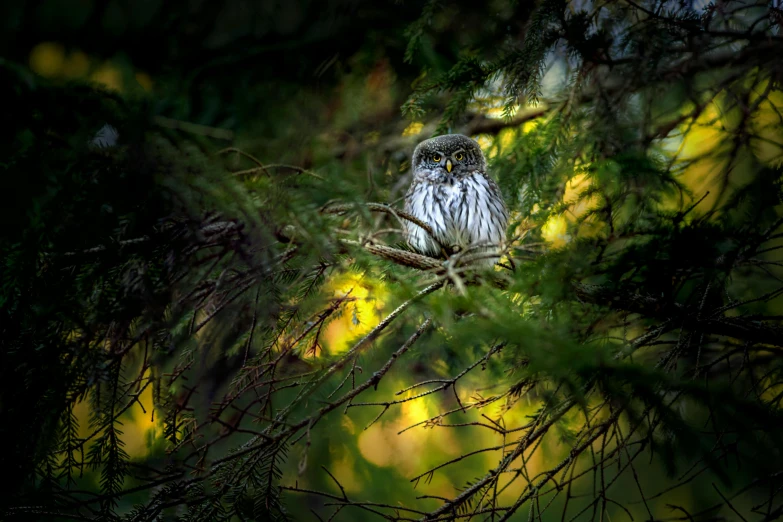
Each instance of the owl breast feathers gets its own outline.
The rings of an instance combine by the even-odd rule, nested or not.
[[[464,252],[464,258],[472,264],[483,266],[492,266],[498,261],[503,248],[508,220],[508,212],[498,186],[486,173],[486,161],[477,143],[468,137],[460,135],[445,135],[427,140],[418,145],[413,155],[413,181],[405,197],[405,210],[431,227],[434,237],[414,223],[405,221],[405,231],[408,244],[415,250],[423,254],[438,257],[444,248],[447,252],[457,249]]]

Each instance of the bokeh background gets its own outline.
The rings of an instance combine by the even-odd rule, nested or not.
[[[10,136],[3,145],[3,384],[4,470],[17,484],[0,506],[9,520],[269,520],[286,515],[295,520],[333,520],[420,519],[481,480],[562,404],[573,404],[480,495],[442,515],[469,519],[630,520],[773,519],[780,517],[780,420],[780,172],[783,149],[780,5],[773,2],[637,2],[233,1],[11,0],[0,5],[0,89]],[[510,269],[497,268],[498,285],[404,267],[362,249],[369,241],[405,248],[393,217],[362,210],[366,201],[398,205],[410,181],[409,156],[417,141],[442,132],[465,132],[480,142],[512,211]],[[378,372],[428,316],[434,323],[376,386],[321,418],[318,410]],[[435,280],[449,286],[415,302],[377,341],[355,348],[390,313]],[[220,467],[236,453],[302,422],[306,422],[237,468]],[[118,136],[110,148],[95,146],[95,136],[109,125]],[[348,204],[351,210],[336,216],[321,212],[330,204]],[[608,427],[585,447],[596,423]],[[507,509],[532,490],[531,500]]]

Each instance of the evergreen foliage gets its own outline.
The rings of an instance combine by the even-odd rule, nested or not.
[[[783,161],[783,11],[773,2],[630,1],[350,2],[301,2],[141,4],[136,14],[117,15],[121,1],[85,6],[83,16],[52,25],[46,1],[6,7],[0,80],[9,115],[0,163],[7,187],[0,210],[0,379],[2,467],[11,480],[0,500],[0,512],[6,520],[365,520],[486,520],[635,518],[776,520],[782,515],[783,275]],[[477,136],[512,212],[507,260],[493,272],[475,272],[456,254],[446,261],[409,252],[400,233],[411,150],[422,139],[448,130]],[[157,82],[151,94],[129,88],[117,92],[49,74],[29,54],[36,43],[53,39],[122,65],[126,81],[140,66]],[[397,446],[396,438],[429,431],[442,448],[457,450],[434,462],[423,445]],[[385,465],[352,448],[382,428]],[[143,451],[129,447],[139,419],[149,426]],[[107,124],[117,129],[116,147],[93,139]],[[425,414],[408,423],[405,411],[417,407]],[[136,38],[144,30],[157,44]]]

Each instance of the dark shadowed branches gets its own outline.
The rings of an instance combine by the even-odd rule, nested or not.
[[[160,104],[71,84],[46,83],[9,58],[0,65],[16,103],[15,138],[1,160],[17,195],[4,206],[2,253],[3,468],[14,484],[0,505],[7,520],[372,520],[775,520],[783,516],[783,255],[783,60],[783,12],[778,2],[635,1],[429,2],[338,7],[319,14],[335,24],[326,30],[312,13],[256,12],[253,31],[231,34],[219,8],[194,8],[181,40],[156,49],[173,74],[127,42],[129,56],[164,77]],[[400,200],[409,182],[407,157],[420,139],[448,130],[477,137],[513,214],[506,257],[494,272],[473,271],[470,251],[435,260],[405,248]],[[120,126],[119,146],[105,150],[85,145],[106,120]],[[126,434],[140,418],[157,428],[141,453]],[[301,57],[276,73],[266,67],[281,49]],[[395,442],[429,430],[438,450]],[[149,24],[162,35],[175,10],[167,6]],[[346,463],[367,460],[386,470],[359,475]],[[184,44],[203,41],[211,46],[196,60]],[[366,40],[339,35],[348,28],[370,31]],[[280,17],[277,33],[263,25],[266,15]],[[340,449],[356,438],[361,452]]]

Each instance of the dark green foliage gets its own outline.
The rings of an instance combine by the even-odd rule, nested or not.
[[[8,6],[0,78],[8,115],[0,162],[6,188],[0,206],[0,389],[2,468],[14,479],[0,501],[0,516],[12,520],[288,520],[311,516],[334,520],[393,519],[600,519],[641,513],[658,520],[675,490],[692,492],[693,503],[680,508],[690,521],[741,513],[779,518],[782,429],[781,237],[783,194],[780,154],[780,10],[732,1],[698,8],[684,2],[426,2],[257,3],[240,8],[219,1],[191,7],[143,2],[127,19],[117,18],[114,2],[83,8],[84,19],[64,18],[60,27],[31,7]],[[416,141],[444,130],[479,135],[511,212],[509,268],[477,276],[452,260],[406,261],[398,214],[371,201],[397,208],[407,186],[407,159]],[[90,52],[93,57],[148,71],[156,82],[153,94],[103,91],[80,81],[44,80],[25,67],[32,46],[48,39]],[[419,403],[428,418],[415,424],[443,437],[414,456],[391,441],[407,430],[400,410]],[[358,439],[382,428],[388,463],[375,465]],[[142,452],[128,438],[141,411],[158,429]],[[88,143],[107,122],[119,130],[119,146],[102,149]],[[329,329],[342,323],[346,349],[328,345]],[[463,486],[444,498],[438,480]],[[677,158],[679,146],[696,152]]]

